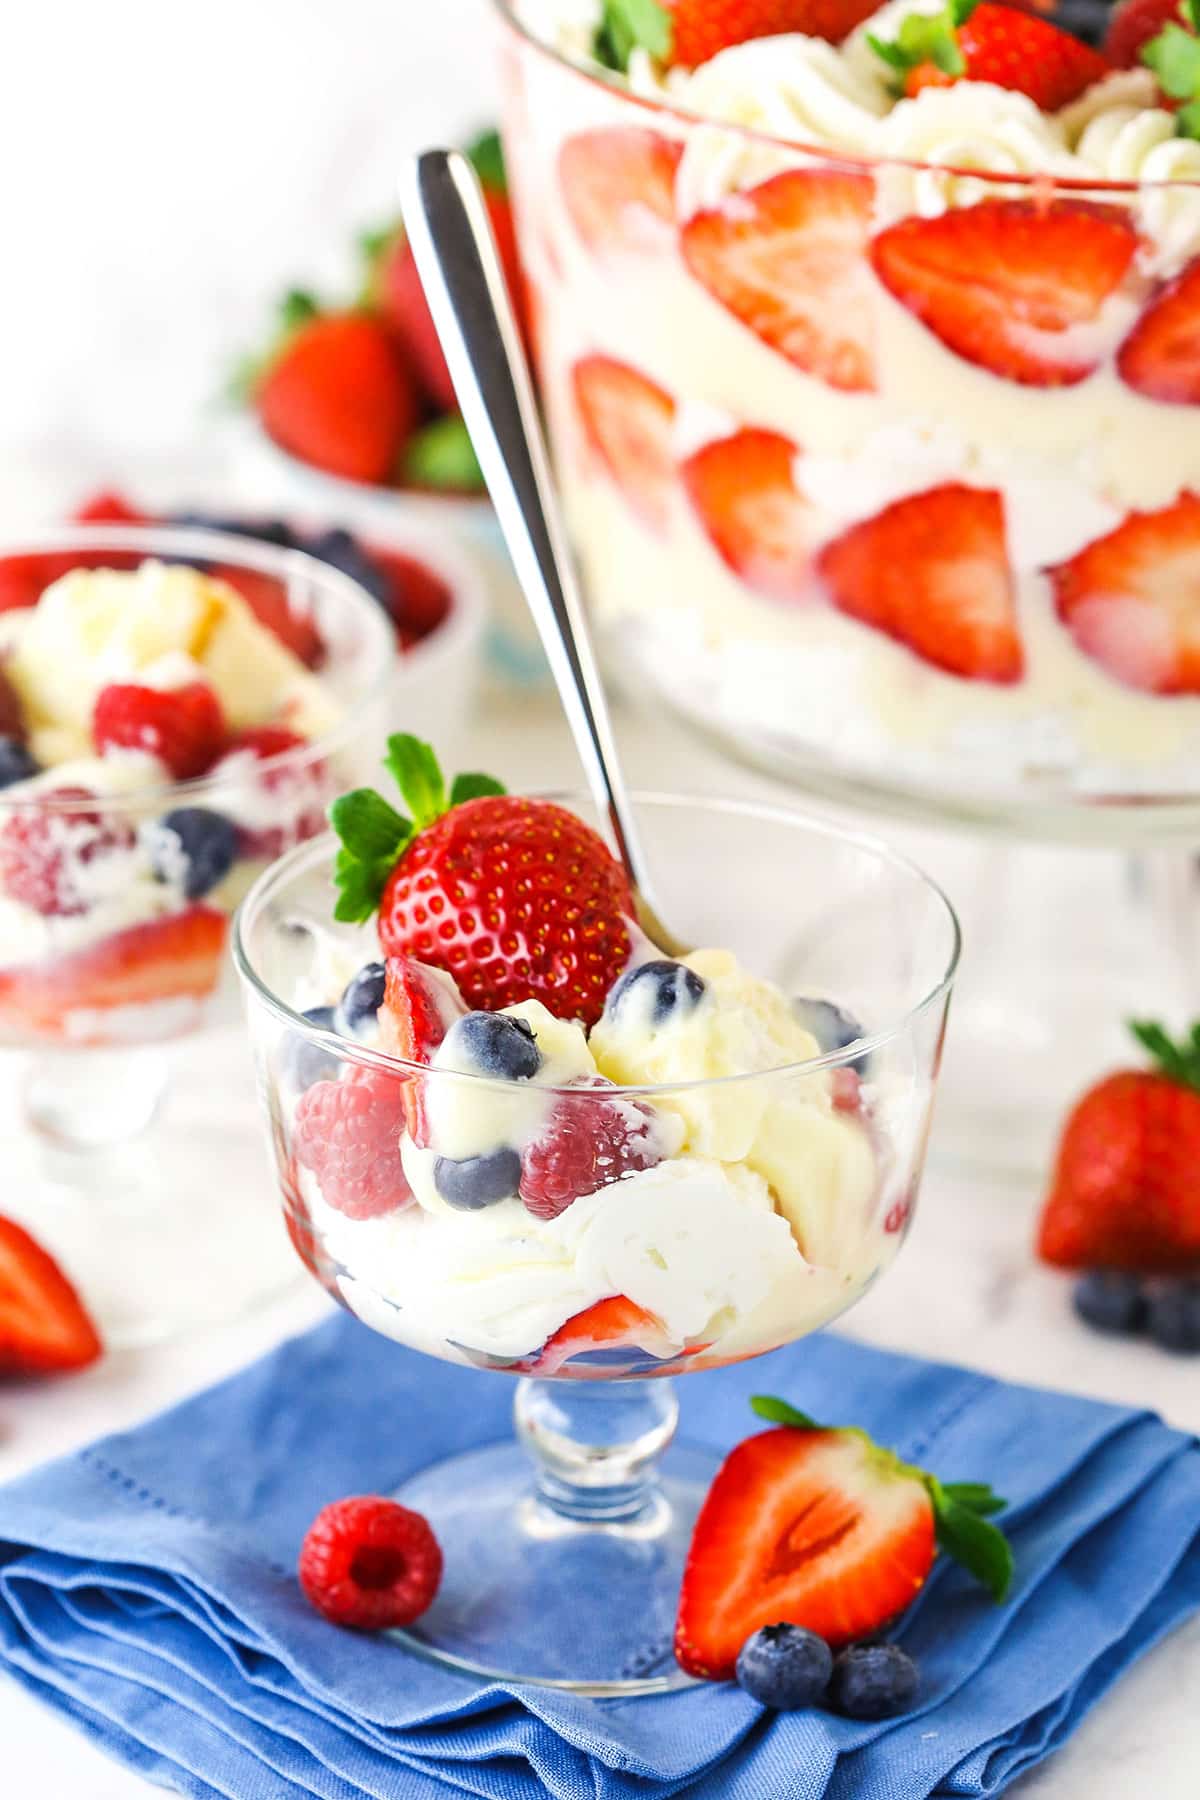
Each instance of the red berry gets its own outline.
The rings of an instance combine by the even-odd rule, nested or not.
[[[99,1358],[103,1346],[78,1294],[51,1256],[20,1226],[8,1218],[0,1218],[0,1376],[25,1376],[81,1369]]]
[[[363,1630],[381,1630],[407,1626],[427,1610],[439,1589],[443,1564],[442,1553],[429,1523],[422,1515],[383,1497],[365,1496],[342,1499],[324,1507],[306,1533],[299,1560],[298,1575],[303,1592],[313,1607],[332,1623]]]
[[[838,43],[876,9],[877,0],[663,0],[673,22],[671,63],[692,69],[727,48],[757,38],[796,33]]]
[[[305,1091],[297,1106],[293,1131],[293,1150],[298,1161],[315,1175],[326,1202],[349,1218],[361,1220],[404,1209],[413,1199],[400,1159],[400,1140],[406,1124],[404,1079],[386,1072],[363,1066],[353,1068],[340,1080],[320,1081]]]
[[[651,1109],[634,1101],[617,1098],[610,1102],[598,1098],[594,1087],[577,1096],[563,1095],[557,1102],[544,1132],[526,1149],[522,1161],[520,1196],[528,1212],[544,1221],[556,1218],[581,1197],[595,1192],[635,1172],[652,1167],[662,1160],[655,1133],[656,1119]]]
[[[263,769],[256,777],[259,785],[276,799],[279,822],[269,826],[247,826],[239,822],[239,852],[244,858],[274,860],[286,850],[325,830],[328,773],[326,764],[320,759]],[[227,759],[248,753],[265,763],[304,747],[309,740],[289,729],[275,725],[243,729],[230,737],[212,775],[218,779],[234,770],[227,768]],[[229,809],[236,819],[236,805]]]
[[[47,804],[25,805],[13,811],[0,830],[0,887],[11,899],[46,916],[78,916],[88,911],[88,901],[77,880],[77,865],[90,863],[101,854],[131,846],[135,840],[131,826],[119,817],[107,818],[93,804],[97,797],[89,790],[75,785],[46,790],[40,798]]]
[[[151,516],[131,505],[122,493],[116,490],[102,489],[92,494],[76,508],[72,516],[74,522],[87,523],[143,525],[153,523]]]
[[[675,474],[672,437],[676,410],[672,397],[654,381],[631,366],[598,353],[581,358],[572,371],[573,392],[585,441],[630,506],[648,527],[659,532],[667,527]]]
[[[452,1023],[467,1011],[452,977],[441,970],[428,967],[409,957],[390,957],[387,964],[385,996],[378,1014],[380,1048],[408,1062],[429,1064]],[[414,1077],[404,1083],[406,1117],[409,1134],[415,1144],[425,1146],[428,1142],[422,1080]]]
[[[1122,0],[1112,11],[1104,43],[1104,51],[1110,63],[1116,68],[1135,68],[1139,65],[1143,48],[1162,31],[1168,23],[1183,25],[1180,0]]]
[[[93,713],[93,739],[97,749],[120,748],[141,750],[157,757],[177,780],[186,780],[205,773],[221,750],[225,737],[225,723],[218,697],[207,684],[195,681],[173,691],[132,684],[113,684],[100,691]]]
[[[381,945],[388,956],[409,956],[452,973],[468,1007],[495,1010],[533,997],[557,1015],[593,1025],[601,1014],[607,993],[629,960],[632,899],[624,873],[598,834],[568,810],[545,801],[502,795],[476,798],[454,807],[412,838],[388,879],[380,902],[378,928]]]
[[[18,694],[4,671],[3,663],[0,661],[0,738],[8,738],[24,744],[26,735],[22,703]]]
[[[558,170],[564,201],[576,230],[591,250],[603,255],[671,250],[676,242],[675,178],[683,146],[647,129],[598,129],[568,139],[559,153]]]
[[[285,449],[304,461],[345,478],[367,483],[384,483],[393,475],[401,450],[418,422],[418,402],[411,377],[385,325],[361,312],[312,317],[290,334],[256,386],[255,400],[264,429]]]

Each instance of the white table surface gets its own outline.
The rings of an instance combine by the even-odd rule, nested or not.
[[[909,1244],[888,1279],[851,1315],[847,1328],[873,1343],[973,1364],[995,1374],[1157,1408],[1173,1423],[1200,1431],[1200,1363],[1095,1338],[1072,1321],[1065,1283],[1035,1265],[1028,1250],[1037,1194],[1035,1182],[964,1180],[934,1158]],[[301,1289],[254,1320],[152,1351],[114,1355],[83,1376],[49,1386],[0,1391],[0,1479],[141,1418],[221,1376],[320,1315],[325,1299]],[[1012,1791],[1044,1800],[1196,1800],[1200,1763],[1200,1624],[1197,1619],[1148,1657],[1102,1702],[1068,1747]],[[91,1748],[79,1735],[14,1686],[0,1682],[1,1793],[22,1797],[35,1791],[95,1800],[134,1800],[152,1790]],[[485,710],[475,727],[468,766],[487,766],[517,786],[573,779],[571,755],[552,704]],[[754,775],[727,767],[670,729],[625,716],[622,731],[632,775],[644,783],[707,791],[775,793]],[[950,884],[971,848],[961,840],[908,833],[909,845]]]

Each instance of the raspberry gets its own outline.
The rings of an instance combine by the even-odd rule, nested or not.
[[[89,804],[97,798],[90,790],[76,786],[65,786],[45,791],[46,805],[15,810],[0,831],[0,887],[11,899],[45,916],[77,916],[87,912],[89,904],[77,881],[78,865],[87,864],[109,851],[129,849],[135,840],[131,826],[120,818],[107,819]],[[51,805],[66,801],[82,803],[78,805]]]
[[[225,738],[225,724],[220,704],[213,690],[203,682],[191,682],[176,690],[162,690],[134,684],[113,684],[100,691],[93,713],[93,741],[100,751],[110,747],[142,750],[156,756],[178,780],[190,779],[206,772],[220,752]]]
[[[561,1096],[545,1131],[524,1152],[519,1194],[527,1210],[538,1219],[549,1220],[561,1215],[577,1198],[595,1192],[631,1173],[650,1168],[663,1159],[655,1135],[655,1116],[650,1109],[630,1100],[598,1101],[593,1092],[586,1096]]]
[[[405,1080],[368,1067],[354,1067],[342,1080],[319,1081],[303,1094],[296,1108],[293,1147],[298,1161],[316,1176],[326,1202],[348,1217],[359,1220],[380,1216],[406,1207],[413,1198],[401,1165],[399,1142],[405,1126]]]
[[[422,1515],[385,1498],[364,1496],[342,1499],[322,1508],[305,1536],[298,1565],[299,1583],[312,1606],[332,1623],[364,1630],[378,1630],[408,1625],[426,1611],[437,1593],[443,1566],[442,1553],[430,1525]]]
[[[328,773],[325,763],[316,761],[265,770],[256,778],[263,789],[275,797],[281,822],[270,826],[246,825],[238,821],[240,856],[274,861],[288,849],[320,833],[326,828],[325,803],[330,796],[327,791]],[[244,729],[230,737],[221,761],[214,773],[219,776],[225,771],[225,759],[249,752],[261,762],[304,747],[308,740],[289,729],[277,725]],[[237,818],[236,800],[228,809]]]

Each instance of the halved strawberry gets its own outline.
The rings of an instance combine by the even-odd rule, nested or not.
[[[1048,569],[1059,615],[1080,649],[1124,685],[1159,694],[1200,694],[1200,496],[1185,490],[1174,503],[1153,512],[1132,512],[1114,531],[1084,547],[1074,558]]]
[[[773,599],[792,602],[803,599],[809,586],[811,511],[796,484],[793,471],[799,448],[787,437],[769,430],[745,428],[728,437],[708,443],[683,462],[680,473],[684,488],[719,556],[744,583]]]
[[[30,1034],[80,1043],[105,1042],[108,1030],[103,1014],[111,1010],[179,999],[205,1000],[220,983],[228,924],[225,913],[198,903],[178,913],[127,928],[86,949],[35,965],[0,969],[0,1032],[19,1038]]]
[[[1079,384],[1096,369],[1109,346],[1105,337],[1121,326],[1121,309],[1106,309],[1131,269],[1139,238],[1126,215],[1116,209],[1071,202],[986,199],[974,206],[952,209],[931,219],[911,215],[879,234],[870,251],[875,271],[889,292],[950,350],[993,374],[1022,384],[1045,387]]]
[[[405,954],[387,958],[384,1000],[378,1014],[380,1048],[408,1062],[429,1064],[451,1024],[469,1010],[452,976]],[[404,1104],[410,1138],[419,1146],[428,1143],[421,1082],[414,1078],[405,1084]]]
[[[0,1217],[0,1377],[78,1370],[97,1360],[102,1351],[102,1343],[77,1293],[56,1262],[29,1233],[11,1219]]]
[[[579,235],[591,250],[602,254],[663,251],[675,245],[674,183],[683,145],[653,131],[637,128],[589,130],[565,141],[559,154],[558,171],[566,208]]]
[[[1104,77],[1110,67],[1105,57],[1071,33],[1025,9],[984,0],[950,0],[941,13],[911,13],[900,23],[895,40],[871,43],[885,63],[902,74],[904,92],[912,97],[928,86],[947,86],[963,79],[1023,93],[1045,112],[1056,112]]]
[[[938,1546],[970,1568],[999,1602],[1007,1594],[1014,1567],[1008,1542],[986,1516],[1005,1505],[985,1483],[945,1483],[878,1446],[861,1429],[825,1429],[783,1401],[762,1395],[751,1402],[757,1414],[780,1424],[739,1444],[722,1463],[697,1520],[684,1572],[675,1639],[676,1657],[685,1671],[705,1678],[728,1679],[745,1639],[764,1625],[787,1622],[812,1630],[835,1648],[878,1631],[910,1604],[928,1577]]]
[[[1023,652],[1017,624],[1013,583],[1006,550],[1004,506],[1000,492],[951,483],[901,499],[824,546],[817,559],[817,570],[835,605],[845,613],[899,640],[925,660],[957,676],[1000,683],[1017,682],[1023,673]]]
[[[595,353],[576,362],[572,378],[576,403],[587,440],[634,511],[655,531],[665,528],[675,472],[672,445],[675,405],[671,396],[648,377],[626,363]]]
[[[1164,403],[1200,405],[1200,260],[1199,256],[1166,286],[1142,316],[1118,352],[1118,371],[1127,385],[1150,398]]]
[[[443,578],[418,558],[402,552],[372,545],[368,554],[387,579],[389,588],[387,605],[403,646],[407,647],[425,637],[444,621],[453,603],[453,592]]]
[[[841,391],[869,391],[875,387],[874,298],[866,259],[873,201],[872,178],[852,171],[798,170],[782,173],[749,190],[731,195],[719,208],[695,214],[683,227],[681,242],[684,259],[693,276],[746,327],[799,368]]]
[[[597,1375],[611,1374],[614,1366],[628,1364],[638,1352],[659,1362],[689,1353],[668,1338],[661,1320],[623,1295],[603,1299],[566,1321],[528,1364],[528,1370],[539,1375],[554,1375],[567,1363],[585,1359]]]
[[[309,668],[318,667],[324,654],[324,643],[311,615],[292,608],[285,582],[263,571],[232,564],[214,565],[209,572],[234,588],[247,603],[257,620]]]

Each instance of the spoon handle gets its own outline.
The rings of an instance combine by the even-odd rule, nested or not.
[[[632,809],[620,768],[608,708],[557,502],[530,375],[477,179],[466,158],[457,152],[432,150],[417,156],[404,171],[401,199],[404,222],[461,407],[511,555],[553,672],[592,796],[609,825],[619,855],[636,891],[645,891],[645,868]]]

